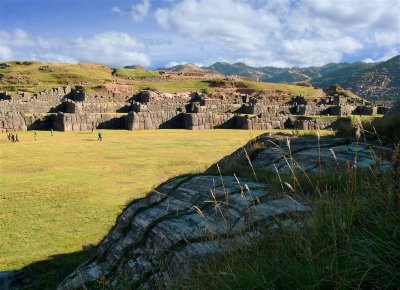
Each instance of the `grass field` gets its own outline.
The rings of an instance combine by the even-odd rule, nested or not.
[[[156,185],[178,174],[193,172],[202,172],[205,168],[261,133],[260,131],[219,130],[201,131],[172,130],[161,130],[157,131],[104,131],[105,142],[97,142],[97,134],[89,132],[56,132],[52,138],[49,132],[38,131],[38,141],[34,142],[33,131],[19,133],[20,143],[13,144],[7,141],[5,133],[0,135],[0,270],[17,269],[32,262],[45,259],[51,255],[79,251],[83,243],[99,241],[114,223],[117,215],[128,201],[143,195]]]

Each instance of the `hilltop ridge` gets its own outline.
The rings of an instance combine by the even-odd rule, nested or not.
[[[225,62],[217,62],[203,69],[214,71],[228,76],[233,75],[249,78],[253,80],[275,83],[288,83],[309,82],[315,86],[325,88],[337,84],[344,88],[351,90],[355,93],[370,100],[393,100],[399,98],[400,94],[400,79],[399,75],[400,67],[400,56],[396,56],[386,61],[375,63],[356,62],[352,63],[332,63],[321,66],[305,67],[280,68],[274,67],[253,67],[241,62],[232,64]]]

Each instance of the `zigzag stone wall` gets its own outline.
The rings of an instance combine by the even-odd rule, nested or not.
[[[299,96],[286,95],[282,92],[269,93],[251,90],[233,90],[211,94],[187,93],[179,93],[171,94],[149,91],[141,91],[133,95],[109,93],[88,94],[79,87],[75,88],[67,87],[51,89],[37,94],[23,93],[17,97],[11,98],[3,94],[0,100],[0,130],[9,130],[53,129],[63,131],[90,130],[96,128],[140,130],[171,128],[198,130],[218,128],[232,128],[252,130],[277,129],[289,128],[314,130],[318,129],[335,128],[336,118],[318,118],[317,115],[344,116],[352,114],[369,115],[374,115],[383,110],[360,99],[352,99],[338,95],[323,97],[315,101],[311,101]],[[305,118],[304,115],[312,115],[314,118]]]

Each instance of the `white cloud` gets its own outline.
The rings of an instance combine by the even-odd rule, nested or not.
[[[113,31],[100,33],[84,38],[77,36],[73,39],[41,37],[29,35],[23,30],[0,30],[0,59],[26,59],[30,58],[63,61],[104,63],[115,66],[137,63],[146,66],[152,64],[159,66],[170,63],[172,59],[177,63],[185,62],[209,64],[216,61],[225,60],[231,62],[241,61],[256,66],[301,66],[322,65],[327,63],[368,58],[376,61],[389,58],[400,52],[400,18],[397,14],[400,9],[400,0],[209,0],[165,0],[161,1],[141,0],[132,0],[133,6],[125,8],[121,6],[110,7],[112,12],[141,23],[131,26],[131,33]],[[125,24],[123,29],[130,29]],[[158,25],[153,25],[154,19]]]
[[[122,10],[118,7],[120,6],[113,6],[111,9],[111,11],[118,14],[122,14]]]
[[[145,51],[146,47],[143,43],[126,33],[111,31],[100,33],[88,38],[79,37],[72,40],[64,40],[39,37],[31,37],[24,30],[18,29],[10,33],[0,29],[0,37],[4,40],[4,44],[0,45],[0,60],[12,60],[12,58],[37,60],[42,61],[68,62],[73,63],[82,62],[101,63],[118,67],[130,64],[140,64],[146,66],[150,65],[150,58]]]
[[[143,0],[142,2],[131,6],[131,15],[132,19],[136,22],[140,22],[141,21],[148,15],[150,8],[150,0]]]
[[[367,58],[363,60],[363,62],[368,63],[375,63],[375,61],[374,60],[370,58]]]
[[[385,53],[382,57],[377,60],[379,61],[385,61],[396,56],[400,54],[400,52],[399,48],[394,48],[390,50]]]
[[[110,31],[95,35],[94,37],[87,39],[79,37],[72,42],[74,49],[70,53],[73,57],[82,61],[102,63],[120,66],[131,64],[139,64],[147,66],[150,64],[150,59],[148,55],[143,52],[145,46],[140,42],[128,34],[114,31]]]
[[[32,46],[35,44],[25,31],[19,28],[17,28],[10,32],[4,30],[0,30],[0,39],[2,40],[2,44],[6,46],[21,47]]]
[[[12,60],[13,56],[13,55],[10,48],[9,48],[5,46],[1,46],[0,44],[0,60],[6,61],[7,60]]]
[[[172,61],[170,62],[164,67],[169,68],[179,65],[183,65],[189,63],[186,61],[182,61],[180,62],[176,61]]]
[[[171,9],[157,9],[155,16],[160,26],[165,29],[175,29],[197,41],[204,43],[211,42],[221,46],[227,49],[238,49],[253,50],[263,48],[267,42],[268,36],[264,31],[273,30],[279,24],[275,16],[264,10],[256,10],[246,3],[230,0],[221,0],[217,1],[209,0],[203,0],[199,1],[191,0],[184,0]]]
[[[384,51],[391,51],[395,48],[400,46],[400,22],[397,13],[400,9],[400,2],[396,0],[325,0],[321,1],[305,0],[221,0],[217,1],[207,0],[183,0],[168,7],[170,8],[159,8],[155,13],[155,17],[160,27],[172,33],[177,33],[191,39],[201,45],[205,44],[208,49],[217,47],[221,57],[230,58],[227,53],[237,55],[236,60],[245,61],[254,65],[274,65],[297,66],[318,65],[340,61],[347,55],[357,54],[362,51],[375,50],[380,46],[379,55]]]
[[[156,18],[158,23],[163,29],[168,30],[170,29],[169,18],[170,18],[169,11],[168,9],[159,9],[155,12],[155,16]]]
[[[373,43],[378,46],[381,47],[395,46],[396,44],[400,44],[400,24],[399,27],[399,31],[395,32],[396,31],[378,31],[373,34]]]
[[[29,59],[31,60],[38,61],[51,62],[68,63],[72,63],[76,64],[80,61],[67,55],[59,54],[57,52],[53,52],[49,51],[51,52],[38,52],[40,53],[35,52],[30,55]]]

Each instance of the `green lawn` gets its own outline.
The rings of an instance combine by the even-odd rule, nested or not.
[[[115,221],[117,215],[128,201],[142,196],[153,187],[169,178],[183,173],[202,172],[205,168],[261,133],[261,131],[227,130],[194,131],[178,130],[136,131],[115,131],[104,131],[105,142],[97,142],[97,134],[88,132],[55,132],[52,138],[49,132],[38,131],[38,141],[34,142],[33,131],[19,132],[20,143],[9,143],[4,132],[0,136],[0,270],[17,269],[33,262],[45,259],[52,255],[79,251],[84,243],[97,242],[106,234]]]

